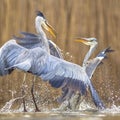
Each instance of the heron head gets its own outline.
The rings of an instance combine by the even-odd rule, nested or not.
[[[36,20],[36,25],[37,27],[41,26],[46,30],[54,37],[56,38],[56,32],[54,28],[49,24],[48,23],[46,19],[45,18],[45,17],[42,12],[38,11],[35,12],[37,13]]]
[[[78,38],[74,41],[84,43],[85,45],[92,46],[97,44],[97,39],[95,38]]]

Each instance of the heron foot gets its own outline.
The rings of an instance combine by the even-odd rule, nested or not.
[[[69,109],[69,106],[70,104],[68,100],[67,100],[63,102],[57,110],[61,111],[64,110],[65,111]]]

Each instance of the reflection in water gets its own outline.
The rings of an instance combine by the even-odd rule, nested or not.
[[[31,113],[33,112],[29,113],[8,113],[8,114],[6,113],[0,114],[0,120],[24,120],[24,119],[27,120],[68,120],[66,119],[73,120],[120,120],[120,114],[112,115],[107,114],[103,113],[95,112],[87,112],[83,111],[85,112],[67,112],[63,113],[55,112],[37,113]]]
[[[17,99],[13,99],[11,100],[7,103],[6,104],[1,110],[0,116],[0,120],[25,120],[23,119],[30,120],[40,120],[38,119],[43,120],[67,120],[65,119],[74,120],[120,120],[120,106],[118,106],[118,107],[114,105],[110,108],[102,111],[99,111],[95,109],[91,109],[86,107],[86,110],[82,110],[73,112],[69,111],[58,111],[54,109],[55,110],[47,110],[44,112],[31,112],[23,113],[22,111],[23,109],[12,110],[10,109],[13,103],[18,99],[19,99],[18,97]]]

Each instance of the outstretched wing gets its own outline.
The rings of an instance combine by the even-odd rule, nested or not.
[[[14,63],[14,64],[7,68],[6,69],[16,68],[24,71],[33,73],[34,74],[39,76],[39,74],[40,68],[41,70],[44,64],[44,62],[46,59],[44,56],[44,52],[46,53],[45,51],[38,47],[39,48],[29,49],[23,48],[22,50],[17,57]]]
[[[24,47],[29,49],[37,47],[41,47],[42,45],[41,41],[42,43],[41,37],[35,34],[26,32],[21,32],[22,35],[24,35],[24,37],[19,37],[13,36],[13,37],[17,42],[18,44]],[[50,54],[56,57],[63,59],[61,50],[60,49],[57,45],[50,40],[48,40],[50,52]]]
[[[0,75],[4,75],[9,74],[12,72],[12,68],[10,69],[5,70],[5,68],[7,68],[13,65],[14,65],[15,62],[17,58],[20,53],[24,48],[18,45],[15,40],[11,40],[7,42],[0,48]]]
[[[32,52],[27,51],[27,55],[25,56],[29,55],[29,59],[31,59],[32,60],[31,65],[31,69],[29,69],[29,73],[30,72],[36,75],[41,77],[44,81],[49,81],[52,87],[59,88],[59,87],[63,88],[65,86],[69,88],[70,89],[74,92],[78,91],[83,95],[85,95],[87,89],[89,86],[91,94],[94,102],[96,106],[102,108],[103,106],[103,105],[96,91],[92,85],[92,84],[85,71],[83,68],[77,65],[66,61],[53,56],[48,54],[48,53],[39,48],[37,48],[35,49],[29,50]],[[22,71],[22,69],[24,70],[21,66],[21,69],[18,64],[14,66],[19,67]],[[21,61],[25,63],[24,66],[28,63],[23,60]],[[36,60],[36,61],[34,60],[35,58]],[[24,53],[23,56],[24,58]],[[43,57],[45,56],[46,58]],[[44,60],[45,58],[45,62]]]
[[[57,63],[56,65],[57,66],[53,68],[55,69],[49,70],[50,72],[45,73],[47,74],[41,74],[42,79],[45,80],[49,80],[49,84],[50,83],[52,87],[58,88],[61,87],[63,88],[65,86],[70,89],[74,92],[74,91],[78,91],[82,94],[80,95],[85,95],[87,88],[90,88],[90,92],[93,100],[96,106],[99,108],[103,109],[104,107],[104,106],[98,95],[96,90],[94,88],[91,82],[83,68],[75,64],[68,62],[65,61],[54,57],[50,58],[52,59],[49,58],[49,61],[48,61],[50,65],[47,66],[54,66],[54,64]],[[54,62],[51,62],[53,58],[54,58]],[[58,62],[59,60],[59,63],[56,62]],[[56,58],[56,61],[55,60]]]
[[[48,71],[50,71],[45,74],[41,74],[42,79],[45,80],[49,80],[49,82],[53,88],[54,87],[57,88],[62,87],[66,85],[70,88],[76,91],[80,91],[82,93],[80,94],[85,94],[87,86],[89,85],[89,79],[84,70],[85,69],[83,69],[77,65],[63,60],[59,59],[55,57],[51,56],[48,60],[47,62],[46,60],[48,68],[47,66],[46,69],[48,69]]]
[[[18,44],[24,47],[29,49],[37,47],[41,47],[41,40],[40,36],[38,36],[34,34],[25,32],[21,32],[22,35],[23,33],[24,37],[19,37],[13,36],[13,37],[17,42]]]
[[[105,49],[98,54],[95,58],[88,61],[85,67],[86,67],[86,72],[90,79],[91,79],[92,76],[97,67],[102,61],[104,59],[107,57],[107,53],[113,52],[115,50],[113,50],[109,47]]]
[[[26,37],[37,37],[37,35],[32,33],[26,32],[19,32]]]
[[[31,66],[31,61],[28,59],[26,60],[25,61],[14,65],[4,69],[7,70],[8,70],[12,68],[16,68],[27,72],[30,70]]]
[[[53,42],[50,40],[48,40],[50,52],[50,54],[56,57],[63,59],[62,53],[60,48]]]

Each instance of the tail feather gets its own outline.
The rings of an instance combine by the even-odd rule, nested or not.
[[[94,102],[94,103],[98,109],[105,109],[105,106],[102,101],[101,101],[97,92],[94,88],[92,84],[88,87],[90,87],[90,90],[92,98]]]

